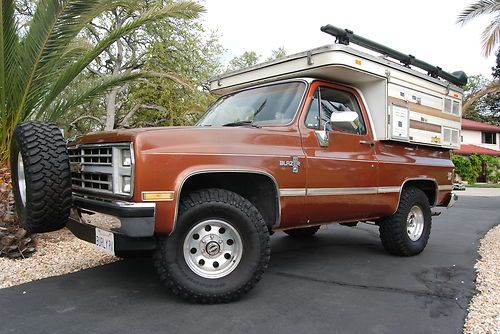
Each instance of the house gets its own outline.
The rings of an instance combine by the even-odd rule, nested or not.
[[[461,130],[462,128],[461,137],[461,145],[460,149],[454,150],[454,154],[466,155],[477,154],[481,154],[495,156],[500,156],[500,126],[496,126],[467,119],[462,119]]]
[[[467,119],[462,119],[461,130],[461,144],[460,149],[453,150],[453,153],[466,156],[473,154],[496,156],[500,157],[500,126],[496,126]],[[477,180],[479,182],[487,182],[486,171],[486,166],[483,162],[482,170]]]

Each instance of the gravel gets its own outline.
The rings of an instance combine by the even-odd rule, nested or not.
[[[479,253],[481,257],[476,264],[475,268],[477,272],[476,287],[478,292],[472,299],[468,309],[469,312],[464,325],[464,333],[469,334],[495,334],[500,333],[500,225],[489,231],[480,243]]]
[[[37,251],[30,258],[17,260],[4,258],[0,258],[0,288],[4,288],[24,283],[49,277],[61,275],[113,262],[118,260],[118,258],[105,253],[90,243],[78,239],[66,228],[59,231],[36,235]]]

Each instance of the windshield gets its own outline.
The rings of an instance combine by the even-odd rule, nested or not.
[[[198,123],[198,126],[210,126],[241,125],[250,123],[254,125],[284,125],[290,123],[293,119],[296,113],[306,86],[303,82],[289,82],[250,89],[223,96],[209,109]]]

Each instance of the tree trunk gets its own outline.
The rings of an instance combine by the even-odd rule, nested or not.
[[[114,129],[115,124],[116,112],[116,99],[118,94],[120,90],[119,86],[112,89],[106,96],[106,119],[105,130],[109,131]],[[121,39],[119,39],[115,42],[116,46],[116,51],[115,62],[113,70],[113,74],[118,74],[122,71],[123,53],[123,47]],[[119,18],[119,16],[115,9],[113,12],[117,21],[116,22],[116,28],[120,28],[124,22]]]
[[[119,87],[115,87],[107,94],[106,99],[106,119],[105,130],[107,131],[112,130],[114,129],[116,113],[116,99],[118,92],[120,88]]]

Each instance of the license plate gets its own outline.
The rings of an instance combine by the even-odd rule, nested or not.
[[[107,253],[113,255],[115,255],[114,248],[114,236],[112,232],[107,231],[97,228],[95,228],[95,243],[97,247],[103,250]]]

